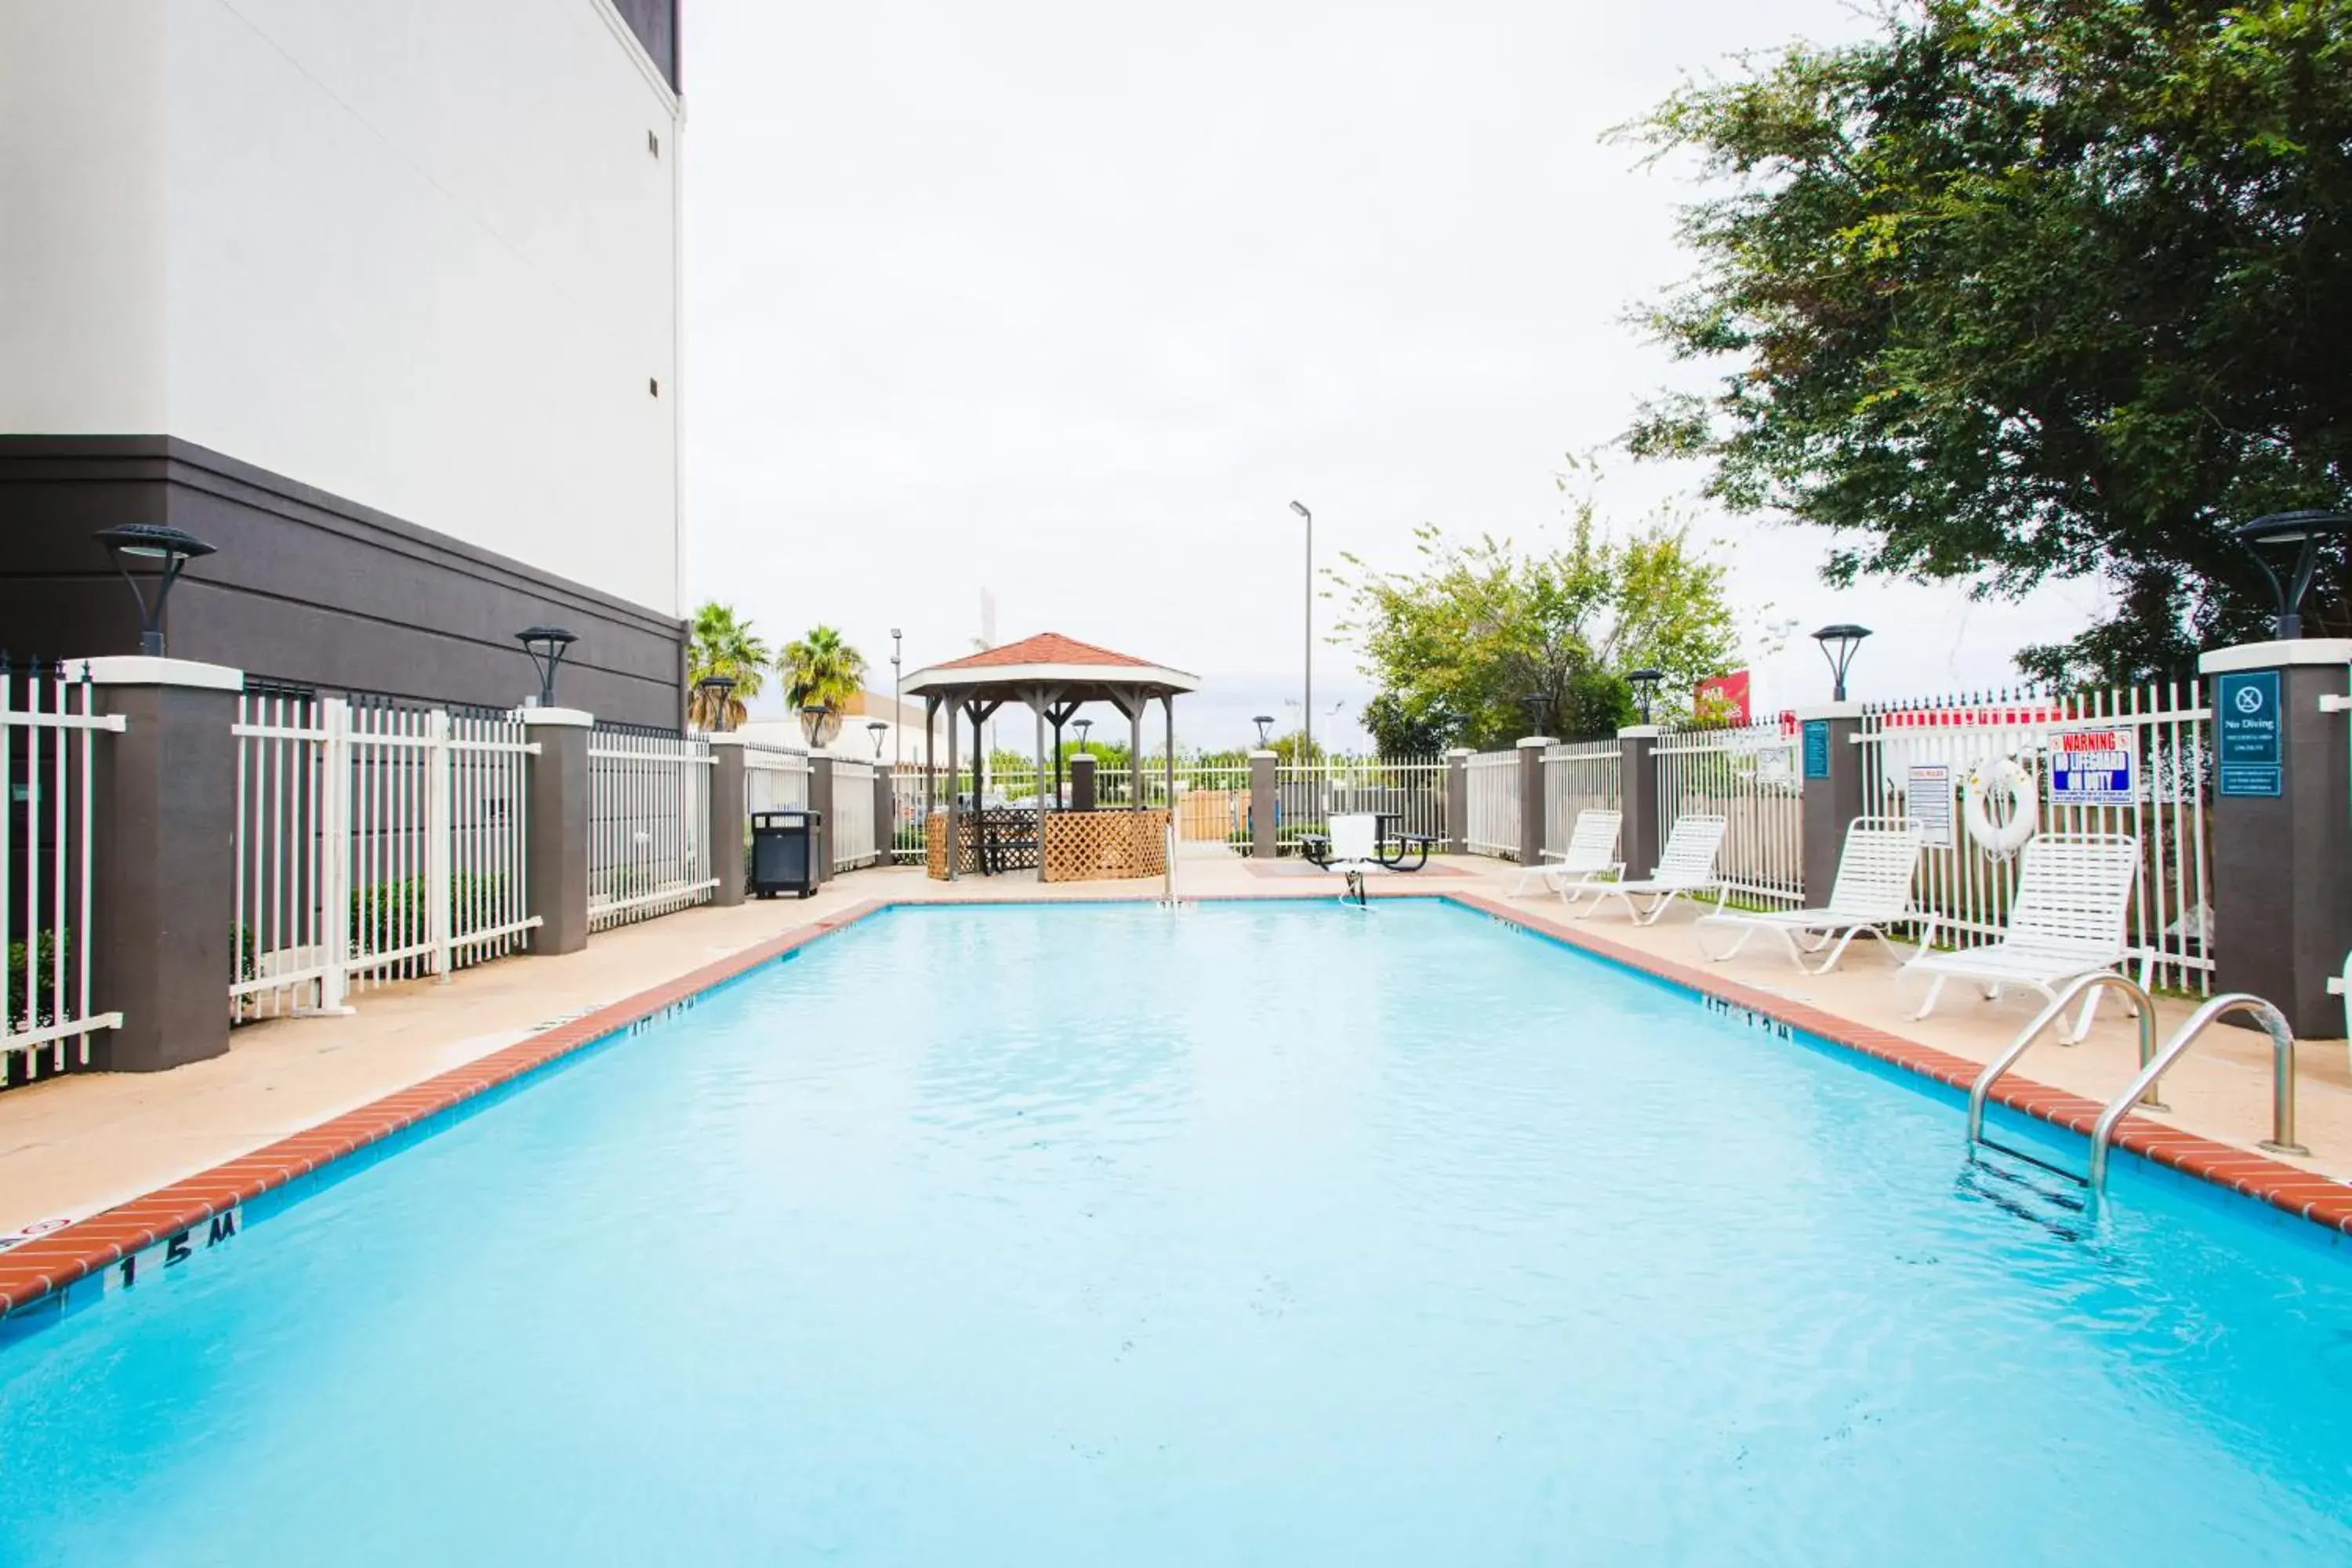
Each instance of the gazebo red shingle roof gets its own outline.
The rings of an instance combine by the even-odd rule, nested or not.
[[[1010,666],[1044,665],[1072,665],[1152,668],[1151,663],[1055,633],[1047,632],[934,666],[941,670]]]

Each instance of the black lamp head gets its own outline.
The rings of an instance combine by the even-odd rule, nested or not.
[[[2265,515],[2234,530],[2269,581],[2276,601],[2275,637],[2284,641],[2302,637],[2301,605],[2318,566],[2321,541],[2352,531],[2352,514],[2321,510],[2305,510]],[[2283,558],[2293,552],[2287,578],[2283,582],[2270,557],[2273,552]]]
[[[1270,728],[1276,721],[1272,715],[1262,715],[1254,716],[1252,721],[1258,730],[1258,743],[1261,750],[1265,749],[1269,743]]]
[[[131,588],[139,608],[141,622],[141,653],[160,658],[167,651],[163,626],[163,607],[172,587],[189,561],[215,552],[214,546],[180,530],[159,524],[131,523],[98,530],[93,536],[104,546]],[[133,561],[150,564],[159,576],[153,601],[150,604],[131,567]]]
[[[884,738],[890,727],[887,722],[877,720],[869,721],[866,727],[872,738],[875,750],[875,758],[878,762]]]
[[[522,644],[541,681],[539,705],[552,708],[557,670],[566,652],[577,639],[568,629],[548,626],[535,626],[516,634],[517,640]]]
[[[1847,700],[1846,679],[1854,652],[1861,641],[1873,634],[1870,629],[1857,625],[1843,623],[1823,626],[1811,635],[1820,644],[1832,671],[1833,681],[1832,700],[1842,702]]]
[[[1304,519],[1311,519],[1311,513],[1307,508],[1298,500],[1294,500],[1289,502],[1289,509]]]
[[[698,690],[705,694],[704,710],[709,720],[709,726],[715,732],[726,732],[731,729],[731,694],[738,683],[734,677],[714,673],[701,679],[697,684]]]
[[[1664,672],[1657,668],[1644,667],[1628,672],[1625,679],[1633,689],[1640,709],[1643,724],[1646,726],[1652,722],[1654,695],[1655,688],[1664,679]]]

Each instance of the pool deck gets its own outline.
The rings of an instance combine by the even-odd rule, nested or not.
[[[365,1121],[352,1114],[391,1100],[406,1120],[577,1044],[881,902],[1080,900],[1156,896],[1157,881],[1040,885],[1027,876],[931,883],[915,867],[851,872],[814,898],[696,910],[598,935],[578,954],[499,961],[453,977],[362,992],[348,1017],[273,1020],[236,1030],[227,1055],[158,1075],[75,1074],[0,1093],[0,1238],[38,1224],[81,1219],[197,1176],[233,1162],[262,1169],[257,1151],[296,1150],[306,1169],[352,1143],[347,1136],[308,1150],[312,1129]],[[1480,858],[1441,858],[1425,874],[1376,879],[1380,894],[1454,894],[1465,901],[1953,1082],[2000,1050],[2033,1013],[2038,999],[2013,992],[1988,1004],[1970,986],[1949,985],[1936,1016],[1910,1021],[1921,986],[1895,979],[1893,958],[1860,943],[1832,975],[1800,975],[1776,942],[1758,942],[1730,963],[1708,963],[1696,946],[1693,913],[1678,908],[1655,928],[1635,928],[1617,914],[1570,921],[1551,896],[1509,897],[1517,868]],[[2225,1026],[2212,1031],[2165,1080],[2169,1113],[2139,1118],[2138,1142],[2217,1179],[2264,1186],[2273,1201],[2352,1229],[2352,1086],[2344,1042],[2307,1042],[2298,1054],[2299,1131],[2308,1160],[2255,1153],[2269,1131],[2271,1060],[2265,1036]],[[2011,1099],[2066,1121],[2120,1089],[2137,1065],[2135,1027],[2112,1002],[2083,1046],[2037,1045],[2004,1085]],[[1327,894],[1339,881],[1297,864],[1187,858],[1178,867],[1185,898],[1276,898]],[[2166,1032],[2189,1012],[2188,1001],[2159,1002]],[[889,997],[876,995],[876,1026],[887,1027]]]

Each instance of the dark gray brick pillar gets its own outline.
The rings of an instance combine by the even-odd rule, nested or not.
[[[92,1063],[110,1071],[155,1071],[227,1051],[235,900],[236,722],[243,673],[224,667],[162,658],[120,657],[88,660],[97,710],[123,717],[124,731],[99,736],[94,749],[91,918],[92,1005],[122,1015],[122,1026],[92,1036]]]
[[[589,892],[589,742],[594,716],[581,710],[534,708],[522,710],[529,739],[541,749],[527,759],[526,788],[528,815],[525,857],[529,910],[542,922],[530,933],[530,952],[543,956],[581,951],[587,942]]]

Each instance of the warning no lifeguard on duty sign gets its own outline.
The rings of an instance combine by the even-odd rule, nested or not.
[[[2049,757],[2051,797],[2053,803],[2077,805],[2130,805],[2137,799],[2136,734],[2130,728],[2063,731],[2052,736]]]

